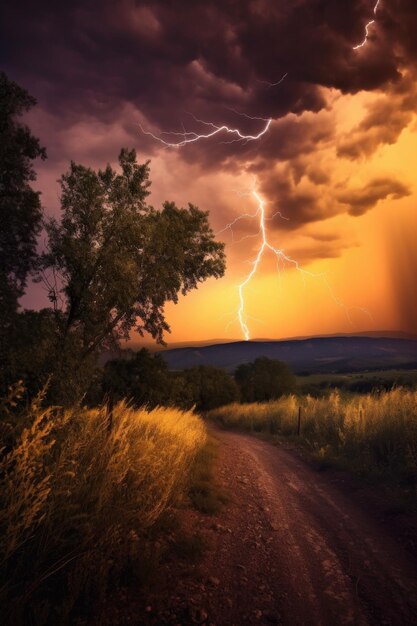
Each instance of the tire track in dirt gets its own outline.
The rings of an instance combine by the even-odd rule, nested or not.
[[[290,626],[417,626],[417,565],[401,545],[347,493],[335,485],[333,472],[324,474],[315,470],[294,453],[247,435],[215,430],[219,445],[216,480],[230,496],[230,503],[213,517],[190,510],[183,511],[181,524],[189,535],[199,533],[208,547],[201,562],[194,566],[186,566],[174,560],[165,565],[165,589],[158,587],[147,598],[150,612],[134,623],[156,625],[247,626],[261,624],[276,624]]]
[[[211,546],[201,565],[202,581],[215,578],[216,584],[202,585],[204,593],[201,598],[208,621],[219,626],[264,623],[291,625],[377,625],[388,626],[417,624],[417,572],[404,550],[324,475],[311,468],[296,455],[249,436],[227,432],[217,432],[222,447],[219,462],[219,480],[230,493],[232,502],[218,517],[218,522],[205,529],[203,523],[199,529],[208,536]]]

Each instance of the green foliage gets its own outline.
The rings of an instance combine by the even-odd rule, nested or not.
[[[162,344],[164,332],[170,330],[164,316],[164,307],[167,301],[177,302],[179,293],[184,295],[208,278],[222,276],[225,268],[224,245],[215,241],[206,213],[191,204],[187,209],[177,208],[174,203],[166,202],[159,212],[145,202],[149,192],[149,163],[138,164],[135,150],[122,149],[119,156],[120,173],[110,166],[98,171],[73,162],[60,180],[62,219],[47,221],[48,249],[40,261],[36,255],[36,239],[41,227],[42,212],[38,193],[32,190],[29,183],[36,178],[32,163],[36,157],[46,158],[45,151],[18,118],[35,104],[35,99],[0,72],[0,391],[5,393],[10,384],[21,378],[25,380],[28,398],[32,397],[48,381],[48,396],[52,402],[69,405],[82,397],[96,380],[95,363],[100,350],[114,347],[134,329],[142,335],[145,331]],[[154,371],[159,379],[161,392],[147,380],[148,394],[133,381],[135,401],[146,396],[151,405],[169,403],[171,393],[184,395],[183,405],[192,402],[181,378],[168,376],[156,358]],[[52,309],[17,313],[18,298],[23,294],[28,273],[34,269],[36,260],[37,280],[46,286]]]
[[[198,410],[209,410],[233,402],[239,398],[239,390],[237,385],[231,376],[221,369],[209,366],[197,366],[183,371],[182,374],[187,388],[190,392],[193,399],[193,402]]]
[[[95,383],[96,360],[94,354],[90,354],[80,362],[79,354],[82,347],[74,335],[72,342],[67,342],[65,358],[60,355],[58,348],[61,343],[62,316],[51,309],[43,309],[39,311],[24,311],[16,315],[12,332],[9,333],[10,349],[8,367],[3,377],[3,383],[9,385],[21,378],[25,384],[25,397],[28,402],[46,385],[49,400],[56,403],[67,405],[82,397],[86,390]]]
[[[215,242],[205,213],[190,205],[188,209],[179,209],[172,203],[165,203],[162,210],[158,211],[145,204],[149,186],[149,163],[137,164],[135,151],[123,149],[119,155],[120,175],[109,166],[103,171],[97,171],[72,163],[69,172],[61,178],[61,199],[63,214],[60,224],[52,219],[48,224],[49,253],[45,258],[45,265],[58,273],[62,286],[54,286],[50,298],[56,305],[62,296],[65,301],[65,336],[71,331],[80,334],[84,350],[88,353],[112,338],[127,337],[132,327],[142,334],[145,330],[160,342],[163,338],[163,332],[169,329],[162,310],[167,301],[177,302],[179,292],[185,294],[210,276],[221,277],[224,271],[223,244]]]
[[[104,394],[110,393],[115,400],[126,399],[135,406],[175,406],[183,408],[190,408],[195,405],[198,410],[208,410],[237,400],[239,396],[239,390],[233,378],[221,369],[207,366],[202,366],[184,370],[180,372],[170,372],[161,354],[152,354],[144,348],[135,353],[126,353],[125,358],[112,360],[106,363],[102,380],[102,388]]]
[[[403,369],[399,370],[391,370],[375,371],[360,373],[355,373],[345,376],[345,380],[340,385],[336,382],[332,387],[345,391],[356,393],[364,393],[385,391],[389,391],[398,387],[405,389],[417,389],[417,370],[412,370]]]
[[[44,387],[48,380],[52,365],[51,361],[52,351],[57,339],[57,326],[55,322],[55,317],[52,311],[47,308],[40,311],[25,311],[16,315],[13,332],[10,336],[12,348],[9,361],[9,367],[6,379],[8,383],[21,379],[25,381],[25,395],[30,398],[37,394],[40,389]]]
[[[297,378],[299,392],[306,395],[322,396],[327,394],[336,389],[344,392],[363,393],[386,391],[392,390],[397,387],[412,389],[417,389],[417,370],[413,369],[400,369],[396,370],[383,370],[359,372],[355,372],[343,374],[321,374],[299,375]]]
[[[6,378],[10,367],[10,356],[11,336],[15,331],[15,318],[19,299],[23,294],[28,274],[33,269],[37,257],[36,250],[36,241],[41,225],[42,213],[39,194],[32,189],[30,183],[36,178],[32,162],[37,158],[46,158],[45,150],[41,147],[38,139],[32,135],[28,127],[20,122],[19,118],[36,104],[36,100],[25,90],[9,79],[0,71],[0,392],[5,392],[10,381]]]
[[[208,220],[208,214],[191,205],[186,209],[179,209],[172,203],[165,203],[161,212],[146,204],[149,185],[149,163],[137,164],[136,151],[123,149],[119,155],[120,174],[110,167],[97,171],[72,162],[69,171],[61,177],[62,219],[48,221],[49,251],[44,255],[42,279],[47,283],[59,330],[59,340],[55,348],[56,382],[63,381],[66,388],[70,370],[78,371],[88,358],[104,348],[112,348],[133,329],[142,334],[146,331],[159,342],[163,342],[163,333],[170,330],[164,316],[164,307],[167,301],[177,302],[179,293],[186,294],[208,278],[222,276],[225,268],[224,245],[215,241]],[[65,389],[60,388],[56,395],[64,395]]]
[[[242,400],[246,402],[258,402],[274,399],[294,391],[296,386],[296,379],[286,364],[282,362],[264,357],[260,357],[251,363],[240,365],[236,370],[235,375],[235,379],[240,388]]]
[[[19,118],[36,104],[36,100],[25,90],[9,79],[0,71],[0,241],[1,294],[6,286],[18,296],[22,294],[28,272],[32,269],[36,256],[36,238],[40,228],[42,215],[39,194],[31,188],[30,183],[36,178],[32,163],[37,157],[46,158],[45,150],[41,147],[38,139],[32,135],[28,127],[20,122]]]
[[[116,400],[126,399],[136,407],[145,405],[149,407],[176,405],[180,405],[184,400],[179,397],[180,386],[177,379],[171,375],[163,358],[158,354],[152,354],[144,348],[132,355],[126,355],[126,358],[113,360],[106,363],[103,376],[103,391],[110,394]]]

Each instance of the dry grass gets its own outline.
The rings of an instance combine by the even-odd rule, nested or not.
[[[417,391],[398,389],[378,394],[343,396],[337,392],[323,398],[289,396],[269,403],[240,405],[232,404],[210,412],[209,417],[227,428],[234,428],[250,432],[264,433],[268,435],[292,437],[297,435],[298,409],[302,406],[302,421],[301,440],[321,459],[340,459],[359,470],[368,473],[391,475],[414,484],[417,476]]]
[[[174,409],[134,410],[122,403],[115,407],[112,431],[108,432],[105,410],[43,408],[37,400],[22,418],[23,424],[2,427],[4,442],[0,456],[1,507],[0,512],[0,557],[1,561],[0,598],[3,619],[12,624],[63,624],[73,621],[76,613],[102,599],[111,587],[117,585],[129,569],[140,565],[146,535],[165,511],[187,489],[190,466],[206,439],[205,427],[195,414]],[[4,402],[3,424],[10,422]]]

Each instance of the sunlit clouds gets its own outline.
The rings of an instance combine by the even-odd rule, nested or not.
[[[365,1],[303,0],[272,3],[262,0],[216,3],[119,2],[90,0],[58,7],[46,1],[41,7],[26,4],[28,31],[17,30],[17,6],[8,6],[8,55],[5,69],[36,96],[38,103],[29,123],[47,147],[49,159],[38,166],[38,184],[47,214],[59,213],[56,181],[72,159],[97,168],[115,160],[121,146],[135,147],[143,160],[151,159],[151,202],[156,208],[167,198],[185,207],[189,201],[210,212],[211,227],[226,244],[228,268],[222,281],[211,281],[166,311],[172,330],[170,341],[246,337],[244,322],[251,337],[280,337],[387,329],[415,332],[407,312],[416,310],[415,293],[410,286],[411,245],[402,244],[402,234],[414,229],[417,138],[416,112],[417,13],[414,0]],[[244,316],[240,321],[241,295],[239,287],[250,273],[264,239],[259,219],[251,218],[260,207],[252,192],[254,188],[262,199],[271,254],[262,254],[255,272],[244,289]],[[43,297],[38,286],[27,296],[39,307]],[[277,264],[271,247],[295,262]],[[29,69],[27,62],[28,49],[38,51]]]

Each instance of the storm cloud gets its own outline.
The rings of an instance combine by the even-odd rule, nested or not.
[[[336,141],[338,158],[350,160],[366,158],[382,144],[394,142],[411,117],[417,99],[409,93],[417,57],[415,0],[382,0],[367,45],[357,51],[352,48],[363,39],[365,24],[373,17],[373,0],[256,0],[194,1],[76,0],[70,3],[17,1],[3,7],[2,58],[7,72],[36,96],[40,107],[36,123],[49,150],[51,168],[60,167],[74,155],[93,164],[114,158],[119,145],[132,145],[145,157],[159,154],[164,148],[151,137],[140,132],[139,124],[158,135],[168,130],[201,132],[202,125],[194,118],[232,126],[246,133],[258,133],[268,119],[273,119],[269,132],[257,142],[237,142],[221,137],[183,147],[179,159],[208,171],[253,172],[271,203],[271,209],[279,209],[291,219],[278,227],[293,229],[344,211],[355,216],[375,205],[380,197],[405,195],[405,182],[391,180],[392,195],[384,187],[360,192],[339,188],[333,200],[322,189],[333,185],[332,174],[315,161],[317,151]],[[364,120],[347,136],[337,137],[329,103],[330,90],[352,95],[362,90],[380,93],[380,99],[371,105]],[[276,163],[287,164],[277,174]]]

